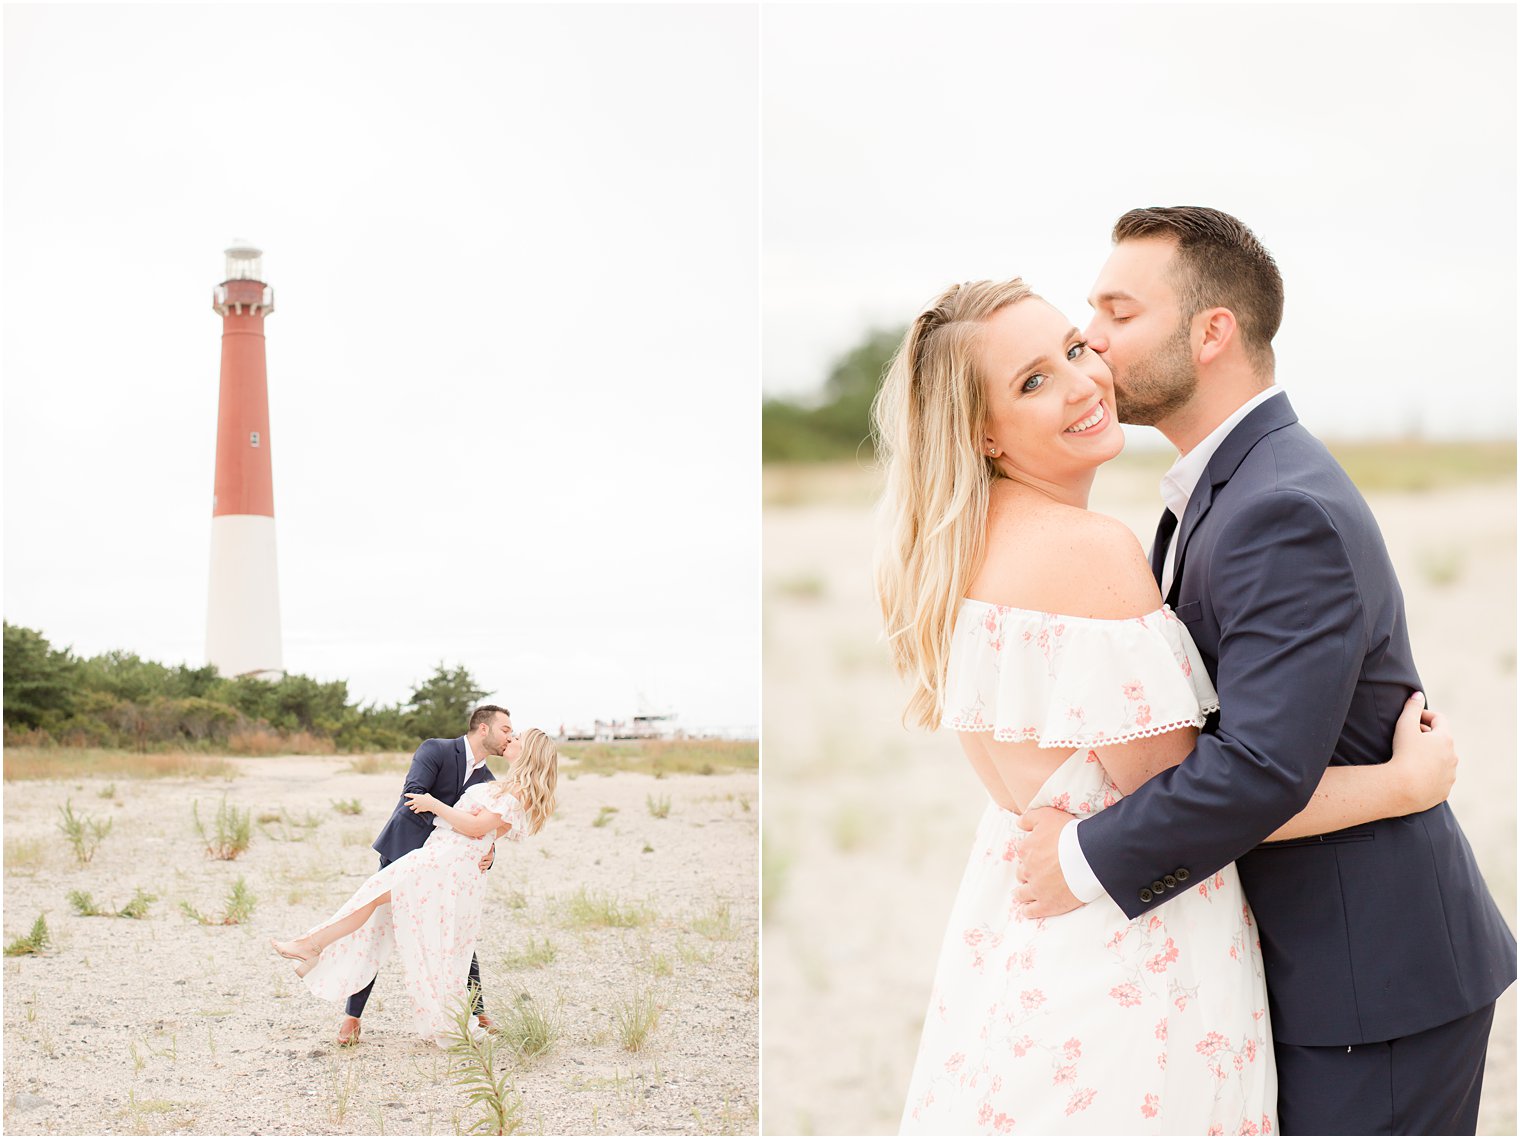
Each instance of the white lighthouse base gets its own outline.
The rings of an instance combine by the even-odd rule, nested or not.
[[[283,675],[282,640],[276,570],[275,526],[273,517],[257,515],[225,515],[213,516],[206,649],[206,658],[225,678],[252,674],[273,680]]]

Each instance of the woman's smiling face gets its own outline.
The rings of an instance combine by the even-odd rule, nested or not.
[[[1095,467],[1120,453],[1124,440],[1114,414],[1113,379],[1104,361],[1088,347],[1080,332],[1049,304],[1034,296],[1004,307],[987,319],[975,350],[985,395],[988,415],[983,453],[996,452],[995,460],[1005,475],[1040,484],[1061,484],[1089,477]]]

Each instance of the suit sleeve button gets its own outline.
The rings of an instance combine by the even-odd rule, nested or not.
[[[1152,892],[1148,889],[1142,888],[1139,892],[1139,898],[1142,903],[1147,903],[1151,901],[1153,897]]]
[[[1175,887],[1178,883],[1178,879],[1173,874],[1165,874],[1162,879],[1165,885],[1169,888]]]
[[[1154,894],[1158,895],[1164,892],[1166,887],[1162,881],[1158,879],[1151,884],[1151,890]]]
[[[1189,871],[1185,868],[1178,868],[1175,872],[1175,877],[1180,882],[1184,882],[1188,880],[1189,876]]]

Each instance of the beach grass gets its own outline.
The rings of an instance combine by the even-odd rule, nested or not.
[[[1415,439],[1360,441],[1326,440],[1326,445],[1363,494],[1396,492],[1417,493],[1476,484],[1514,480],[1518,466],[1515,440],[1438,441]],[[882,478],[873,457],[866,452],[860,459],[817,463],[767,463],[763,476],[763,505],[782,508],[817,505],[850,506],[868,509],[878,497]],[[1131,445],[1109,464],[1113,468],[1159,480],[1176,456],[1169,447],[1140,447]],[[804,577],[777,583],[776,588],[792,597],[811,595],[810,580]]]
[[[352,757],[347,769],[358,774],[389,774],[407,771],[410,764],[409,757],[397,754],[365,754]]]
[[[632,928],[649,924],[657,917],[653,910],[641,903],[626,903],[615,896],[580,887],[567,901],[565,914],[569,925],[574,928]]]
[[[757,740],[672,740],[620,741],[608,743],[566,743],[559,746],[560,753],[575,774],[594,774],[609,775],[618,772],[633,772],[662,777],[668,775],[693,774],[708,775],[738,770],[756,770],[759,763],[759,746]]]
[[[231,780],[238,774],[238,767],[229,759],[184,752],[142,753],[115,749],[17,746],[4,748],[3,777],[5,782],[44,780],[65,780],[95,777],[135,779],[185,778],[221,778]]]

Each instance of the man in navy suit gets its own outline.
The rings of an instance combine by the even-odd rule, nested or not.
[[[448,805],[456,803],[466,787],[496,778],[486,765],[488,758],[503,755],[513,735],[509,710],[495,705],[481,705],[471,714],[466,735],[455,739],[426,739],[415,752],[398,803],[372,845],[379,854],[381,868],[422,846],[433,831],[435,816],[431,813],[414,813],[405,799],[408,793],[429,793]],[[374,985],[373,981],[349,997],[338,1035],[339,1046],[358,1042],[362,1014]],[[492,1021],[482,1012],[478,958],[472,955],[467,982],[475,989],[475,1011],[482,1025],[491,1029]],[[480,861],[481,871],[489,870],[494,858],[494,845]]]
[[[1411,692],[1422,689],[1408,640],[1402,595],[1377,525],[1357,489],[1325,448],[1302,427],[1274,377],[1273,339],[1282,316],[1282,282],[1271,255],[1241,222],[1214,209],[1175,207],[1129,211],[1114,227],[1115,247],[1090,297],[1095,314],[1086,336],[1113,371],[1119,419],[1158,427],[1181,453],[1162,485],[1167,504],[1151,555],[1163,596],[1193,634],[1222,702],[1187,759],[1112,807],[1079,823],[1050,808],[1026,813],[1025,884],[1017,894],[1032,917],[1057,915],[1106,894],[1134,918],[1235,860],[1257,922],[1264,956],[1279,1079],[1278,1123],[1284,1134],[1474,1134],[1493,1003],[1516,977],[1516,943],[1482,880],[1470,847],[1448,806],[1310,838],[1258,845],[1307,803],[1327,766],[1390,755],[1393,725]]]

